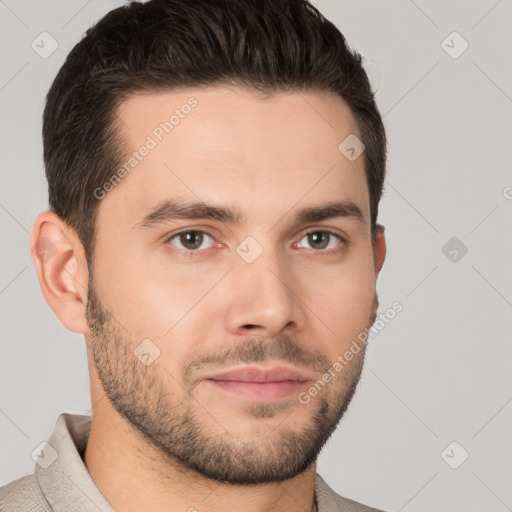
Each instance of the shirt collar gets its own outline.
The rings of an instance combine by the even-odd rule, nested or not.
[[[91,417],[66,413],[62,413],[57,420],[54,431],[37,459],[34,474],[43,494],[54,512],[66,512],[73,510],[84,512],[115,512],[93,481],[81,457],[87,443],[91,427]]]
[[[73,510],[84,512],[115,512],[97,487],[89,473],[82,459],[82,455],[86,447],[91,429],[92,421],[91,416],[63,413],[58,418],[53,433],[43,448],[36,462],[34,474],[43,494],[54,512],[66,512]],[[338,510],[337,506],[330,489],[322,478],[317,473],[315,483],[315,493],[317,501],[318,512],[329,512]]]

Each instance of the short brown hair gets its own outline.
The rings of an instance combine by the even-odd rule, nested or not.
[[[386,138],[384,128],[360,54],[349,48],[341,32],[306,0],[152,0],[145,3],[133,2],[110,12],[86,32],[85,37],[72,49],[49,90],[43,117],[44,160],[49,189],[50,208],[75,229],[89,258],[94,246],[95,220],[99,199],[93,194],[121,164],[122,152],[115,128],[116,111],[121,101],[130,93],[162,91],[180,87],[232,84],[268,93],[291,90],[314,90],[334,92],[344,99],[354,116],[364,145],[365,170],[369,189],[372,232],[377,230],[378,205],[382,195],[386,161]]]

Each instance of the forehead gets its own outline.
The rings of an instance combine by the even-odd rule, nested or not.
[[[348,137],[361,137],[349,107],[340,97],[330,92],[306,91],[278,92],[269,97],[232,86],[216,87],[178,89],[167,92],[135,95],[122,102],[117,113],[117,128],[126,153],[121,164],[125,170],[100,205],[100,212],[116,208],[118,215],[125,213],[130,220],[135,220],[157,204],[174,197],[187,197],[196,201],[212,201],[220,205],[236,205],[251,218],[255,211],[274,219],[297,202],[303,207],[317,204],[321,200],[333,201],[349,199],[356,203],[369,220],[369,202],[363,156],[350,160],[339,148]]]
[[[326,91],[297,91],[262,94],[234,86],[212,86],[200,88],[175,89],[168,92],[149,93],[132,95],[123,101],[118,108],[119,129],[121,135],[131,148],[139,142],[141,135],[150,135],[158,141],[164,143],[172,137],[193,135],[202,137],[194,141],[201,150],[207,150],[209,142],[213,144],[215,150],[230,149],[229,144],[238,143],[248,136],[256,142],[261,139],[268,139],[268,135],[277,133],[281,136],[273,142],[279,150],[285,149],[283,143],[310,138],[313,133],[317,134],[304,149],[326,149],[334,141],[336,149],[339,136],[359,133],[353,114],[344,100],[334,93]],[[325,142],[319,146],[319,140],[326,137]],[[222,147],[216,145],[222,137]]]

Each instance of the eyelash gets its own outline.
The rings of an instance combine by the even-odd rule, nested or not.
[[[298,241],[311,234],[316,233],[322,233],[327,234],[332,237],[333,236],[340,240],[341,244],[334,248],[326,250],[318,249],[320,250],[310,249],[316,253],[321,253],[325,255],[331,255],[340,252],[346,244],[346,241],[343,237],[336,233],[327,229],[316,229],[305,232]],[[192,233],[200,233],[205,234],[213,239],[215,238],[206,231],[195,229],[187,229],[176,233],[166,239],[166,243],[170,243],[174,239],[183,234]],[[209,249],[203,249],[201,250],[186,250],[178,251],[178,253],[186,257],[193,257],[202,255],[204,251]]]

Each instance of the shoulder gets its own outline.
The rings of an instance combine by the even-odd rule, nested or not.
[[[370,507],[342,496],[337,493],[323,480],[321,476],[317,474],[316,487],[317,500],[319,505],[319,512],[336,512],[340,511],[347,512],[383,512],[382,510]]]
[[[0,512],[51,512],[49,505],[43,495],[34,475],[27,475],[9,483],[4,486],[0,487]]]

